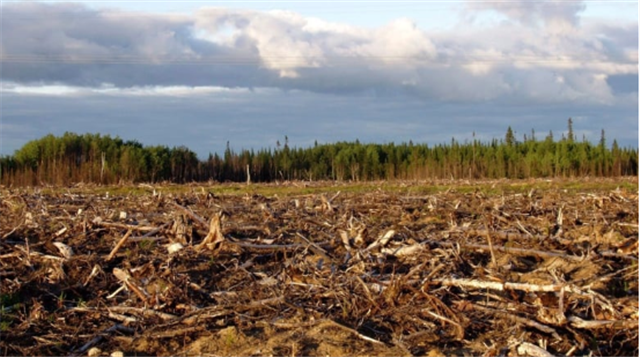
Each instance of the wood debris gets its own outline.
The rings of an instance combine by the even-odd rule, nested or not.
[[[381,187],[357,193],[347,184],[325,183],[320,193],[262,195],[250,192],[236,195],[216,195],[212,187],[155,185],[144,194],[92,193],[90,188],[44,190],[40,189],[0,189],[0,350],[7,355],[424,355],[634,355],[638,349],[638,189],[567,189],[545,181],[493,181],[473,189],[472,183],[448,184],[434,191],[439,182],[421,183],[402,182],[404,193]],[[321,183],[304,183],[304,188],[318,188]],[[617,180],[637,184],[637,178]]]

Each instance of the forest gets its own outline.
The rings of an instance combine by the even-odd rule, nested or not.
[[[533,130],[521,140],[517,140],[510,126],[502,138],[484,142],[476,140],[460,142],[453,139],[447,144],[385,143],[338,142],[329,144],[316,144],[307,148],[290,147],[287,137],[274,148],[234,151],[228,142],[223,155],[211,154],[204,160],[200,160],[194,152],[185,147],[145,146],[134,140],[125,141],[118,137],[98,134],[79,134],[68,132],[59,137],[50,134],[39,139],[28,142],[13,155],[0,157],[0,184],[11,186],[66,185],[82,182],[105,184],[128,182],[159,182],[168,181],[177,183],[211,181],[226,182],[269,182],[279,180],[349,180],[354,181],[402,179],[413,180],[437,178],[472,179],[594,176],[599,177],[638,176],[638,148],[620,148],[615,139],[609,148],[603,129],[598,143],[594,144],[583,138],[577,141],[569,118],[567,135],[556,139],[551,131],[540,141]]]

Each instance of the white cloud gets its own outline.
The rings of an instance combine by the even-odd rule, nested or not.
[[[208,96],[218,94],[231,94],[247,93],[251,91],[246,88],[236,88],[205,86],[194,87],[184,86],[138,86],[122,88],[116,87],[111,84],[106,84],[96,87],[86,87],[62,85],[24,85],[4,82],[0,87],[0,93],[9,94],[15,94],[37,96],[87,96],[98,95],[121,96],[173,97],[179,97]]]
[[[532,27],[543,28],[551,33],[560,34],[570,32],[579,24],[580,20],[579,14],[584,11],[586,7],[583,1],[550,0],[544,1],[519,0],[499,1],[469,0],[467,4],[467,9],[472,13],[479,11],[493,11],[502,14],[511,20],[523,25]]]
[[[208,93],[215,88],[272,88],[341,94],[345,93],[408,94],[431,100],[458,101],[512,100],[540,102],[612,103],[615,96],[606,78],[617,75],[638,75],[637,25],[581,21],[580,14],[584,7],[582,2],[533,2],[521,0],[506,2],[468,2],[468,13],[490,11],[503,14],[509,21],[476,28],[471,24],[435,33],[424,32],[409,18],[401,18],[380,27],[371,29],[330,22],[288,11],[267,12],[208,7],[191,14],[174,16],[147,14],[141,17],[115,10],[92,10],[79,5],[28,3],[3,5],[3,75],[7,81],[29,86],[73,86],[75,95],[83,87],[105,92],[104,83],[110,83],[116,88],[129,88],[129,95],[191,95],[197,92]]]

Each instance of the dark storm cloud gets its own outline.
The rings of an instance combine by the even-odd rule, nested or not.
[[[459,141],[472,140],[473,131],[480,141],[503,137],[508,125],[514,129],[519,141],[534,128],[538,139],[543,139],[551,129],[557,140],[567,129],[567,118],[573,117],[576,135],[597,143],[601,129],[605,129],[610,145],[615,137],[622,146],[636,146],[638,138],[637,105],[622,104],[608,107],[594,105],[577,108],[564,104],[542,106],[532,105],[498,105],[494,103],[466,104],[441,104],[409,97],[398,97],[393,100],[371,94],[347,97],[298,91],[260,90],[235,90],[177,96],[138,94],[105,94],[87,93],[71,95],[26,95],[8,94],[3,97],[3,110],[1,154],[10,154],[26,142],[50,133],[61,135],[67,130],[79,133],[94,132],[120,136],[125,139],[136,139],[148,145],[188,146],[204,159],[210,152],[222,154],[228,140],[233,150],[272,147],[287,134],[291,145],[307,147],[312,145],[316,139],[319,143],[358,139],[362,142],[426,142],[430,144],[447,143],[454,137]]]

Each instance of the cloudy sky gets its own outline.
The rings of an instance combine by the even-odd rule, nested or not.
[[[0,154],[9,155],[28,141],[50,133],[60,135],[67,131],[109,134],[151,145],[187,146],[204,158],[211,152],[222,153],[228,140],[233,149],[272,147],[286,135],[293,146],[358,139],[362,142],[425,142],[433,144],[464,140],[502,138],[509,125],[520,139],[534,129],[541,140],[551,129],[558,138],[566,129],[567,119],[572,116],[576,135],[597,142],[603,128],[610,144],[615,137],[622,146],[638,147],[638,3],[634,1],[546,1],[524,0],[494,1],[295,1],[207,2],[115,1],[41,2],[20,0],[1,2]]]

